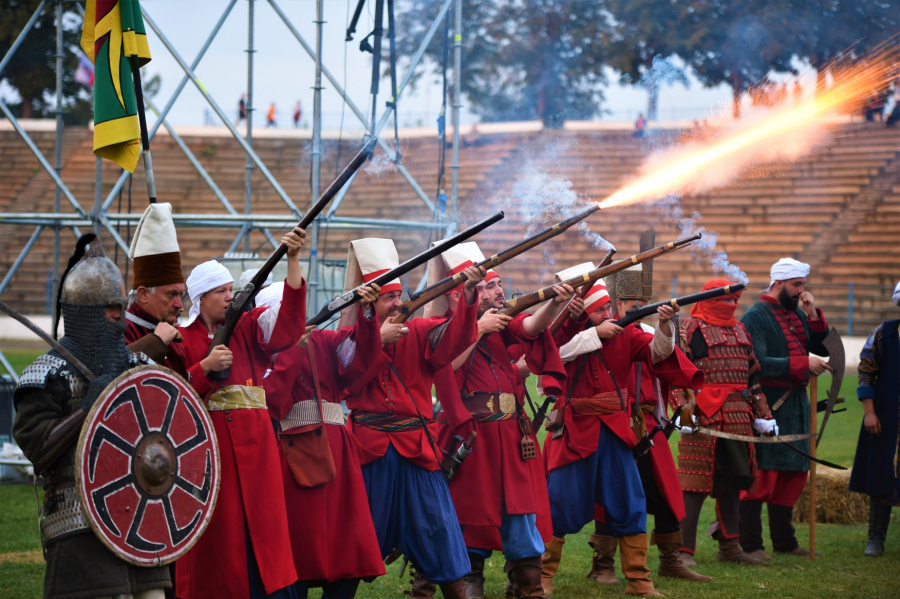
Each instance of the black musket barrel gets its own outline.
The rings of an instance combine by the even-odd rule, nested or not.
[[[232,334],[241,316],[246,310],[268,276],[287,252],[287,245],[280,244],[246,286],[236,293],[226,312],[224,324],[219,327],[210,343],[209,350],[219,345],[229,345]],[[331,184],[325,190],[313,206],[306,212],[297,226],[302,229],[306,229],[324,209],[339,191],[359,169],[372,152],[377,141],[375,137],[370,137],[359,151]],[[220,372],[211,372],[209,376],[216,380],[226,380],[228,375],[228,369]]]
[[[645,317],[656,313],[659,307],[665,305],[676,306],[684,306],[741,291],[746,287],[746,283],[735,283],[735,284],[700,292],[647,305],[627,311],[624,317],[616,321],[615,324],[621,327],[626,326]]]
[[[504,213],[501,211],[488,218],[460,232],[401,264],[397,267],[379,276],[364,285],[376,284],[381,286],[415,269],[450,248],[466,240],[504,218]],[[362,285],[356,288],[336,297],[315,316],[307,321],[307,325],[317,326],[323,323],[336,313],[354,304],[361,299],[359,290]]]

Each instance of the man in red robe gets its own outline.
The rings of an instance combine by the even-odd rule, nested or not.
[[[438,433],[437,423],[433,418],[431,390],[439,371],[448,369],[452,360],[474,342],[477,328],[476,286],[484,276],[484,269],[468,268],[463,300],[449,320],[417,318],[400,325],[388,321],[399,312],[401,285],[396,280],[383,286],[374,307],[376,321],[382,324],[383,349],[365,359],[375,362],[377,374],[359,391],[347,397],[346,402],[351,411],[351,430],[359,442],[363,475],[382,557],[386,557],[396,550],[408,557],[424,580],[440,586],[445,598],[465,598],[464,576],[469,572],[469,562],[447,483],[440,471],[440,457],[434,439]],[[351,242],[344,288],[352,289],[397,266],[399,260],[392,240],[368,238]],[[472,428],[471,416],[457,399],[456,403],[448,400],[443,406],[452,427],[465,437]],[[357,312],[342,315],[341,325],[354,324]]]
[[[690,571],[680,559],[683,537],[680,521],[685,517],[685,504],[671,449],[664,435],[659,435],[647,452],[637,458],[637,463],[643,489],[646,497],[648,513],[654,515],[654,529],[651,534],[649,543],[658,547],[660,557],[659,576],[678,578],[699,582],[708,582],[712,578]],[[628,381],[628,401],[632,427],[637,437],[649,434],[667,415],[666,404],[660,399],[668,396],[669,380],[653,376],[639,362],[632,366]],[[652,282],[643,264],[619,272],[607,282],[613,286],[617,311],[616,318],[623,318],[628,310],[637,308],[639,304],[651,302]],[[591,538],[594,556],[590,578],[600,583],[618,584],[614,571],[614,560],[617,544],[616,539],[602,535],[599,531],[603,529],[603,510],[595,507],[595,534]],[[651,334],[655,330],[642,322],[631,325]],[[640,372],[640,402],[636,407],[638,382]],[[677,346],[674,352],[682,352]]]
[[[522,354],[530,370],[543,376],[544,391],[551,394],[560,393],[565,371],[547,326],[553,319],[559,305],[571,298],[573,292],[569,286],[557,288],[558,296],[532,314],[522,314],[512,318],[495,313],[504,306],[505,299],[499,274],[490,269],[478,287],[478,341],[454,360],[453,365],[463,404],[474,420],[478,446],[451,481],[450,489],[466,543],[472,571],[465,577],[468,599],[482,599],[484,592],[484,562],[494,549],[502,549],[507,562],[506,568],[521,597],[543,597],[541,582],[541,557],[545,540],[549,540],[552,532],[544,466],[530,420],[524,408],[526,390],[514,361]],[[455,274],[485,259],[476,243],[468,242],[450,249],[431,262],[428,274],[436,281]],[[446,423],[441,430],[440,445],[449,446],[453,431]],[[456,310],[461,291],[455,289],[447,297],[450,310]],[[499,548],[489,532],[483,528],[499,532]],[[443,301],[431,309],[444,313]]]
[[[129,255],[133,262],[133,281],[126,312],[126,324],[125,339],[132,351],[141,351],[153,360],[174,370],[182,376],[186,376],[181,338],[177,328],[182,308],[182,296],[185,290],[184,279],[174,223],[171,216],[172,208],[170,203],[156,203],[148,206],[141,218],[131,244]]]
[[[627,578],[626,594],[657,595],[647,569],[646,499],[632,451],[637,441],[630,425],[625,393],[633,362],[641,361],[649,374],[665,377],[692,387],[702,386],[702,375],[694,368],[682,373],[689,364],[674,352],[674,332],[670,322],[675,312],[669,305],[659,308],[660,322],[653,336],[635,327],[620,328],[613,323],[609,296],[604,285],[596,283],[585,297],[586,328],[559,350],[568,374],[564,399],[556,403],[563,412],[564,426],[544,443],[549,467],[548,485],[555,538],[546,544],[543,573],[544,594],[552,595],[552,580],[558,569],[565,535],[578,532],[594,518],[594,504],[603,508],[605,524],[601,535],[618,539],[623,572]],[[586,273],[592,265],[582,265]]]
[[[186,281],[192,305],[189,320],[181,327],[189,382],[206,403],[215,431],[220,450],[221,470],[220,489],[215,511],[203,536],[178,562],[176,588],[179,599],[194,599],[213,597],[256,598],[262,597],[288,598],[294,595],[293,583],[297,580],[290,544],[279,453],[270,418],[266,410],[266,400],[261,378],[275,353],[288,349],[300,339],[305,327],[305,283],[301,274],[298,255],[305,238],[305,232],[297,227],[281,239],[287,247],[287,278],[281,305],[268,308],[257,308],[244,315],[236,326],[229,346],[219,345],[208,352],[211,338],[223,319],[232,298],[233,279],[227,269],[213,260],[197,266]],[[228,369],[226,380],[219,380],[215,374]]]
[[[353,597],[361,579],[384,575],[385,571],[369,508],[358,455],[359,445],[345,424],[340,399],[364,386],[376,374],[370,366],[378,362],[366,359],[382,350],[382,340],[376,318],[365,316],[378,296],[379,287],[374,285],[361,288],[362,300],[349,310],[357,310],[357,325],[336,331],[309,328],[299,344],[278,354],[263,381],[270,415],[279,422],[282,470],[289,531],[295,566],[299,579],[296,585],[299,599],[306,599],[310,587],[323,586],[323,599],[349,599]],[[276,283],[257,296],[257,307],[264,307],[281,301],[283,283]],[[322,429],[327,437],[327,448],[317,442]]]

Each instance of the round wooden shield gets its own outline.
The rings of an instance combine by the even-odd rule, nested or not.
[[[218,448],[212,424],[200,399],[189,383],[169,369],[155,365],[134,368],[122,374],[109,385],[92,406],[81,432],[77,449],[75,473],[78,494],[90,525],[101,541],[120,558],[138,566],[158,566],[172,562],[189,550],[206,528],[214,508],[219,487],[220,469]]]

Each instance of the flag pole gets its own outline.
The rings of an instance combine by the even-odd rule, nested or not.
[[[133,79],[133,83],[137,108],[137,113],[140,125],[142,152],[150,204],[155,204],[157,199],[154,174],[149,144],[149,138],[146,120],[138,56],[135,54],[130,57]]]

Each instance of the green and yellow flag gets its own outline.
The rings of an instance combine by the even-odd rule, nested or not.
[[[96,155],[112,161],[130,172],[134,172],[141,153],[140,127],[133,84],[130,57],[136,55],[141,66],[149,62],[151,58],[144,24],[138,0],[87,0],[81,46],[95,66],[94,109],[94,137],[93,150]]]

